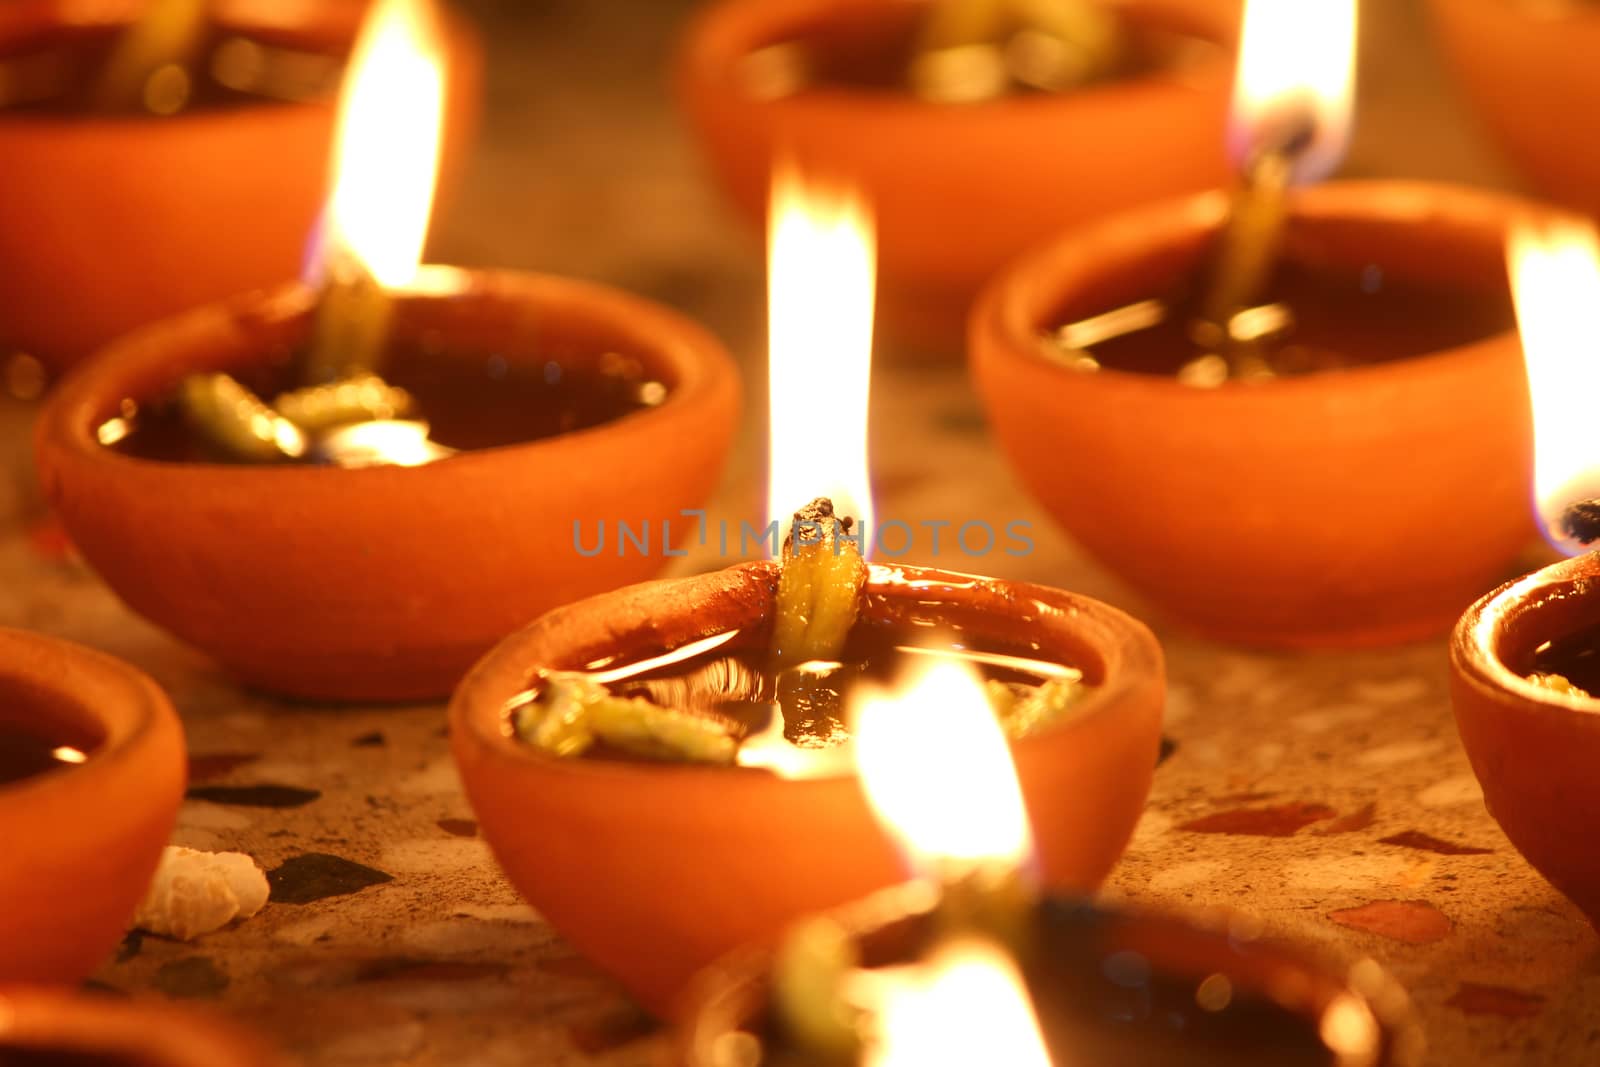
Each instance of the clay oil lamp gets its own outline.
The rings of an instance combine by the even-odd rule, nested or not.
[[[175,822],[186,779],[182,727],[165,695],[147,676],[112,658],[57,639],[0,629],[0,841],[4,842],[5,862],[0,865],[0,982],[71,983],[85,978],[118,945],[146,889]],[[8,1015],[0,995],[0,1050],[4,1049]]]
[[[260,1040],[210,1016],[161,1003],[0,985],[0,1062],[12,1067],[283,1067],[284,1062]]]
[[[1076,0],[1047,4],[986,0],[718,0],[689,29],[678,66],[679,94],[714,172],[738,209],[753,221],[766,217],[772,167],[784,160],[861,186],[878,211],[883,286],[879,302],[886,326],[903,340],[956,351],[966,308],[984,280],[1024,249],[1055,230],[1140,204],[1218,186],[1227,174],[1221,145],[1236,15],[1231,4],[1186,0]]]
[[[796,924],[770,947],[748,947],[731,954],[695,980],[680,1031],[680,1062],[687,1067],[850,1064],[896,1067],[997,1063],[1027,1067],[1055,1064],[1242,1065],[1343,1067],[1417,1064],[1422,1038],[1403,991],[1371,961],[1331,969],[1290,948],[1259,940],[1243,921],[1198,925],[1174,917],[1101,908],[1080,898],[1038,895],[1028,875],[1029,819],[998,733],[970,676],[936,667],[892,696],[864,704],[857,714],[857,748],[864,785],[879,816],[906,848],[919,879]]]
[[[243,681],[281,694],[328,700],[410,700],[443,697],[471,663],[503,635],[554,605],[655,574],[667,549],[581,554],[573,530],[580,517],[658,528],[710,494],[737,417],[737,371],[713,337],[672,312],[610,289],[558,278],[416,267],[424,239],[442,86],[440,41],[420,0],[387,0],[374,8],[345,93],[340,158],[316,289],[298,284],[207,306],[127,336],[104,351],[56,391],[37,428],[38,465],[45,491],[83,555],[130,607],[211,655]]]
[[[297,274],[307,236],[323,207],[339,77],[359,24],[363,4],[277,4],[246,0],[120,0],[91,4],[14,0],[0,5],[0,194],[0,350],[15,350],[57,371],[138,325]],[[452,69],[447,173],[458,172],[476,119],[482,46],[463,20],[448,18],[443,27]]]
[[[761,560],[679,580],[643,584],[559,608],[503,642],[462,682],[449,709],[454,756],[480,825],[508,879],[575,948],[622,981],[649,1009],[668,1015],[692,973],[743,942],[773,936],[795,917],[861,897],[900,880],[897,854],[872,817],[850,763],[845,698],[855,685],[924,658],[978,663],[1015,745],[1023,792],[1032,806],[1044,884],[1080,891],[1099,885],[1125,846],[1148,792],[1158,745],[1164,674],[1159,648],[1143,625],[1102,604],[1061,590],[929,569],[865,563],[857,546],[871,543],[870,527],[838,522],[830,505],[800,512],[780,562]],[[844,201],[807,187],[805,196],[787,197],[774,222],[771,327],[775,493],[826,491],[861,515],[869,512],[863,428],[871,325],[870,247],[863,218]],[[856,418],[857,428],[831,416],[818,434],[813,395],[821,392],[831,415]],[[826,380],[805,377],[824,354],[837,359]]]
[[[1479,600],[1460,618],[1451,643],[1452,691],[1458,729],[1489,809],[1513,844],[1541,874],[1600,926],[1600,858],[1593,847],[1593,828],[1600,815],[1600,785],[1593,770],[1600,757],[1600,552],[1588,551],[1505,585]],[[1521,234],[1511,249],[1519,321],[1526,350],[1536,438],[1536,488],[1540,522],[1551,544],[1565,554],[1577,554],[1600,539],[1600,454],[1592,405],[1600,379],[1594,357],[1600,346],[1600,253],[1591,227],[1573,222]]]
[[[1345,0],[1300,5],[1253,4],[1247,10],[1240,70],[1238,147],[1246,173],[1232,199],[1216,194],[1151,208],[1069,233],[1019,262],[987,289],[969,328],[973,375],[999,442],[1026,486],[1074,538],[1151,603],[1193,628],[1223,640],[1291,647],[1381,644],[1443,632],[1478,591],[1494,583],[1533,534],[1525,509],[1530,430],[1518,399],[1526,390],[1504,278],[1503,245],[1508,226],[1526,205],[1466,189],[1400,182],[1331,183],[1283,193],[1287,185],[1327,170],[1339,156],[1347,117],[1355,8]]]
[[[1592,114],[1600,105],[1600,85],[1593,76],[1595,57],[1600,54],[1600,7],[1588,0],[1430,0],[1434,26],[1444,51],[1477,114],[1506,156],[1544,193],[1587,214],[1600,213],[1600,148],[1588,137],[1572,136],[1572,116]]]

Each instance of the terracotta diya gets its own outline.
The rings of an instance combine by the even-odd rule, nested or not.
[[[601,519],[653,530],[703,502],[714,484],[738,415],[738,375],[719,343],[701,328],[664,308],[600,286],[541,276],[429,269],[419,290],[395,296],[388,376],[417,395],[432,420],[433,440],[462,451],[435,463],[358,469],[292,464],[250,466],[198,460],[184,423],[165,406],[181,379],[198,372],[227,371],[269,392],[289,375],[312,330],[314,294],[299,285],[205,307],[131,335],[107,349],[56,390],[37,424],[36,452],[43,489],[82,554],[129,606],[209,654],[248,684],[295,696],[339,700],[412,700],[443,696],[470,664],[505,633],[557,604],[653,575],[665,562],[661,549],[580,555],[573,524]],[[418,443],[401,432],[396,446],[408,451]]]
[[[1452,695],[1459,732],[1492,814],[1523,856],[1600,925],[1600,860],[1592,846],[1592,829],[1600,804],[1600,787],[1592,770],[1600,754],[1600,552],[1590,551],[1504,585],[1477,601],[1460,619],[1451,642]],[[1535,481],[1542,524],[1553,546],[1575,554],[1600,536],[1600,459],[1590,404],[1600,380],[1592,358],[1600,327],[1593,312],[1600,297],[1600,242],[1590,227],[1571,225],[1542,234],[1522,232],[1511,246],[1512,269],[1532,395],[1536,443]]]
[[[1600,675],[1579,673],[1572,664],[1594,666],[1600,658],[1600,559],[1592,552],[1505,585],[1479,600],[1462,617],[1451,640],[1452,695],[1458,729],[1491,813],[1524,858],[1600,926],[1600,858],[1593,850],[1591,833],[1600,802],[1594,767],[1600,756],[1600,699],[1590,694],[1600,687]],[[1555,691],[1528,678],[1541,670],[1596,687],[1579,692]]]
[[[1019,968],[1052,1063],[1137,1063],[1142,1065],[1259,1064],[1275,1067],[1404,1067],[1422,1062],[1423,1034],[1403,989],[1370,959],[1336,968],[1292,948],[1250,936],[1247,926],[1216,921],[1201,924],[1155,913],[1109,909],[1072,899],[1046,899],[1030,915],[1032,943]],[[695,980],[678,1043],[678,1062],[687,1067],[713,1067],[730,1062],[769,1066],[843,1061],[808,1053],[785,1025],[777,1005],[772,950],[747,947],[726,957]],[[917,965],[937,945],[941,926],[919,885],[885,891],[829,915],[858,945],[861,965],[869,975]],[[975,1032],[951,1037],[992,1050],[1008,1045],[991,1014],[965,1020]]]
[[[293,696],[332,700],[416,700],[445,695],[473,660],[514,627],[557,604],[655,574],[667,558],[666,523],[703,502],[717,476],[737,415],[738,383],[731,361],[707,332],[667,310],[599,286],[528,275],[420,269],[446,112],[449,56],[428,0],[380,0],[364,24],[342,92],[337,161],[314,271],[317,289],[295,284],[199,308],[116,341],[60,388],[39,422],[37,456],[45,492],[83,553],[131,607],[211,654],[247,683]],[[646,535],[629,549],[619,532],[610,551],[585,550],[578,523],[625,523]]]
[[[878,827],[852,774],[792,780],[766,770],[551,756],[512,734],[508,708],[541,669],[610,669],[664,655],[720,634],[729,649],[764,646],[770,635],[779,571],[773,563],[751,563],[692,578],[641,585],[560,608],[504,641],[459,687],[450,709],[452,744],[464,785],[496,857],[514,885],[575,947],[618,978],[650,1009],[666,1013],[691,973],[743,942],[770,937],[798,915],[843,903],[900,880],[896,851]],[[1088,891],[1103,879],[1124,847],[1144,804],[1155,763],[1164,688],[1161,652],[1145,627],[1103,604],[1059,590],[925,569],[872,566],[856,626],[904,635],[936,627],[957,631],[965,647],[997,650],[1078,668],[1092,689],[1070,720],[1016,742],[1014,751],[1024,794],[1032,811],[1042,883],[1063,890]]]
[[[1092,7],[1125,41],[1116,69],[1074,89],[1001,94],[962,104],[923,99],[905,88],[902,73],[936,6],[922,0],[724,0],[709,7],[688,30],[678,68],[679,94],[716,174],[737,207],[752,220],[766,219],[773,164],[785,162],[862,187],[877,216],[884,286],[879,299],[887,326],[907,339],[953,350],[966,308],[982,282],[1010,258],[1055,230],[1135,205],[1216,186],[1227,174],[1222,145],[1231,49],[1237,17],[1230,5],[1191,0],[1122,0]],[[1042,52],[1054,55],[1046,36]]]
[[[0,866],[0,982],[69,983],[84,979],[119,943],[141,900],[174,824],[186,779],[181,725],[165,695],[146,675],[110,657],[57,639],[0,629],[0,839],[5,842],[6,862]],[[12,1021],[4,994],[0,992],[0,1061]]]
[[[1600,88],[1593,76],[1594,58],[1600,51],[1600,10],[1581,0],[1430,0],[1433,22],[1445,51],[1476,112],[1503,151],[1545,194],[1588,214],[1600,211],[1600,150],[1589,137],[1572,137],[1571,116],[1591,114],[1600,104]]]
[[[998,439],[1026,486],[1079,542],[1147,599],[1194,628],[1223,639],[1287,646],[1376,644],[1416,638],[1445,629],[1477,591],[1497,581],[1534,532],[1526,513],[1530,444],[1524,375],[1504,279],[1503,246],[1509,223],[1531,206],[1471,190],[1422,184],[1350,182],[1307,188],[1290,203],[1277,291],[1297,307],[1306,358],[1325,348],[1344,354],[1343,366],[1265,381],[1194,387],[1174,375],[1192,349],[1171,324],[1095,349],[1095,361],[1081,360],[1052,337],[1062,326],[1182,288],[1198,274],[1227,211],[1217,195],[1156,207],[1069,234],[1016,265],[990,288],[974,313],[970,338],[974,378]]]
[[[282,1067],[283,1062],[258,1040],[221,1021],[197,1012],[177,1009],[158,1001],[144,1001],[0,985],[0,1061],[6,1064],[83,1067]]]
[[[138,19],[164,0],[118,0],[90,5],[14,0],[0,10],[0,155],[0,263],[7,264],[0,290],[0,345],[29,353],[58,370],[137,325],[297,274],[309,234],[323,206],[334,123],[333,91],[365,5],[354,3],[275,5],[228,0],[208,6],[208,20],[180,52],[192,63],[186,78],[180,65],[134,81],[134,98],[124,106],[99,100],[97,78]],[[450,76],[444,174],[449,185],[460,171],[476,120],[482,64],[480,40],[464,21],[451,17],[443,21]],[[180,106],[177,115],[151,113]],[[179,70],[176,91],[167,76]]]
[[[1080,890],[1098,883],[1122,850],[1143,804],[1155,764],[1164,678],[1159,649],[1145,627],[1111,608],[1061,591],[933,570],[869,566],[862,556],[873,542],[866,442],[873,306],[871,227],[854,192],[790,174],[779,184],[769,280],[772,516],[805,492],[828,492],[798,512],[779,553],[777,521],[765,547],[783,562],[744,563],[688,579],[639,585],[554,610],[500,644],[458,687],[450,710],[453,753],[484,832],[511,882],[582,952],[623,981],[650,1009],[665,1014],[692,971],[745,940],[771,935],[796,915],[840,903],[898,880],[893,850],[875,825],[848,760],[852,701],[915,662],[956,663],[985,671],[994,719],[1011,722],[1025,790],[1036,803],[1045,880]]]
[[[1532,532],[1523,517],[1529,443],[1522,374],[1504,281],[1502,247],[1509,223],[1530,206],[1464,189],[1408,183],[1352,183],[1291,189],[1324,176],[1339,163],[1347,136],[1355,55],[1356,5],[1325,0],[1303,9],[1256,3],[1246,8],[1232,136],[1242,175],[1232,194],[1168,203],[1065,234],[997,278],[975,310],[969,332],[974,375],[999,440],[1029,488],[1086,548],[1153,602],[1196,629],[1223,639],[1284,647],[1393,643],[1445,629],[1474,592],[1497,579]]]

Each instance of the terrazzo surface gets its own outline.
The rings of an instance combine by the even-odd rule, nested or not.
[[[1338,961],[1377,958],[1409,988],[1428,1031],[1430,1065],[1577,1067],[1600,1062],[1600,942],[1581,916],[1522,861],[1486,812],[1449,716],[1443,640],[1355,655],[1269,655],[1210,644],[1172,629],[1071,545],[1013,480],[991,445],[961,367],[902,358],[881,365],[873,386],[874,462],[883,516],[1029,522],[1036,549],[1028,556],[934,561],[922,545],[906,558],[1052,583],[1106,599],[1153,621],[1169,658],[1168,747],[1147,812],[1106,896],[1160,907],[1241,915],[1268,936],[1291,938]],[[239,689],[206,660],[127,612],[76,556],[42,509],[28,471],[29,404],[0,401],[0,622],[81,640],[139,664],[168,689],[185,720],[191,753],[191,790],[174,840],[197,848],[246,850],[272,875],[273,899],[259,916],[189,944],[133,934],[94,979],[101,987],[203,1002],[262,1031],[307,1065],[631,1065],[659,1062],[666,1041],[648,1020],[529,909],[499,875],[451,766],[440,705],[343,710],[284,704]],[[492,73],[485,139],[467,190],[441,222],[434,259],[554,270],[600,278],[680,306],[717,328],[746,363],[751,397],[762,395],[759,250],[713,200],[660,90],[662,64],[684,4],[504,3],[474,5],[492,31]],[[1357,144],[1352,172],[1442,175],[1498,183],[1504,175],[1470,136],[1425,52],[1413,58],[1422,29],[1410,4],[1393,4],[1369,21],[1369,130]],[[758,513],[760,405],[754,404],[711,515],[736,520]],[[702,554],[676,563],[681,571],[717,565]],[[1421,136],[1398,118],[1422,115]]]

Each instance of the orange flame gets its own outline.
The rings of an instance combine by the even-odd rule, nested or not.
[[[428,0],[375,0],[356,42],[342,94],[337,126],[332,189],[328,207],[323,249],[352,255],[385,289],[406,286],[417,272],[426,236],[438,169],[445,95],[445,62],[436,13]]]
[[[854,745],[863,787],[880,820],[896,836],[919,869],[928,874],[954,866],[996,864],[1018,867],[1032,854],[1032,833],[1009,748],[976,674],[955,660],[931,658],[900,693],[867,692],[855,706]]]
[[[876,1005],[877,1040],[869,1042],[863,1062],[869,1067],[967,1067],[978,1064],[997,1064],[1006,1067],[1051,1067],[1031,999],[1013,962],[995,947],[980,941],[964,940],[941,946],[923,966],[899,969],[887,978]]]
[[[1295,181],[1313,181],[1333,173],[1346,153],[1352,118],[1358,17],[1358,0],[1247,0],[1233,97],[1230,139],[1236,160],[1245,165],[1264,149],[1290,149]]]
[[[774,168],[769,221],[769,334],[770,470],[767,513],[787,526],[793,512],[817,496],[831,496],[837,515],[857,518],[869,539],[874,532],[866,439],[876,267],[875,230],[867,207],[853,190],[808,181],[790,166]]]
[[[1600,238],[1590,223],[1568,218],[1540,227],[1528,223],[1515,228],[1509,237],[1507,254],[1528,375],[1535,437],[1535,504],[1541,528],[1553,547],[1572,556],[1584,547],[1565,538],[1558,521],[1565,508],[1578,501],[1600,496],[1600,433],[1593,413],[1595,398],[1600,396]]]

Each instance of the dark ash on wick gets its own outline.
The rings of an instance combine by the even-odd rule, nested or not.
[[[831,499],[826,497],[818,497],[799,510],[793,513],[792,521],[797,524],[804,523],[819,524],[835,519],[835,508]],[[837,519],[840,526],[847,532],[851,529],[854,523],[854,518],[850,516],[842,516]]]
[[[793,513],[789,533],[784,537],[781,554],[782,559],[787,560],[802,547],[821,544],[832,545],[837,550],[837,539],[850,533],[856,523],[852,516],[837,516],[832,499],[825,497],[819,497]]]
[[[1600,498],[1575,502],[1563,512],[1560,522],[1563,532],[1569,537],[1586,546],[1600,540]]]

